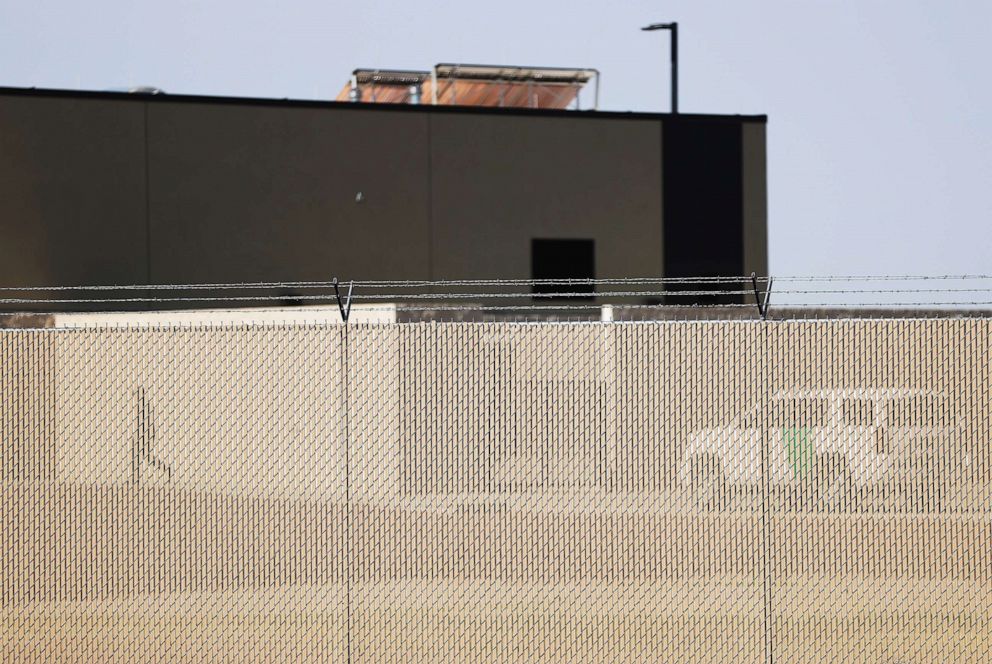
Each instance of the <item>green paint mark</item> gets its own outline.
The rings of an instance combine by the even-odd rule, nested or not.
[[[806,476],[813,466],[814,446],[812,440],[813,429],[795,427],[791,428],[785,427],[783,431],[783,441],[787,455],[788,461],[793,470],[795,478],[799,479]]]

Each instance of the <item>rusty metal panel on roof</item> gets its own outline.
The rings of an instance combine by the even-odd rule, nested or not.
[[[540,67],[519,67],[484,65],[439,64],[430,72],[398,70],[359,69],[354,72],[351,81],[343,87],[336,97],[336,101],[358,101],[370,103],[429,103],[444,105],[521,108],[566,109],[572,105],[583,87],[598,75],[595,70]]]

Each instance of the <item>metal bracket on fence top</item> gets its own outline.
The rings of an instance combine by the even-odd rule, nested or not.
[[[765,291],[762,297],[759,291],[758,279],[755,273],[752,271],[751,276],[755,299],[759,314],[762,320],[767,320],[767,315],[772,284],[772,277],[768,276]]]
[[[335,277],[332,282],[334,287],[335,293],[339,307],[343,322],[347,323],[349,319],[352,301],[353,281],[349,282],[346,298],[342,300],[338,279]]]

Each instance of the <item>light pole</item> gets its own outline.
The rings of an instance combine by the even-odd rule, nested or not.
[[[671,30],[671,54],[670,58],[671,66],[671,111],[674,115],[678,113],[678,22],[672,22],[670,23],[658,23],[649,25],[642,28],[643,31],[667,30]]]

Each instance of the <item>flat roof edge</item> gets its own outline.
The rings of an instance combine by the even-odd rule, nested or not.
[[[573,110],[443,105],[419,104],[384,104],[326,100],[307,100],[284,98],[221,96],[160,93],[156,94],[109,91],[93,91],[47,88],[0,86],[0,97],[29,97],[106,100],[157,103],[180,103],[326,109],[333,108],[384,112],[476,113],[496,115],[508,115],[621,118],[634,119],[662,119],[671,118],[701,120],[752,122],[767,123],[768,115],[682,113],[678,114],[634,111]]]

